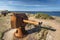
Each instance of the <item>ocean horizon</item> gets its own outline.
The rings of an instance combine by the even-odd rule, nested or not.
[[[22,13],[20,12],[25,13],[33,13],[31,14],[42,13],[47,14],[53,16],[60,16],[60,11],[10,11],[13,12]]]

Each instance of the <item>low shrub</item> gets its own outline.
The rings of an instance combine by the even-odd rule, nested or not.
[[[55,19],[53,17],[47,14],[43,13],[37,13],[35,17],[36,18],[47,19]]]

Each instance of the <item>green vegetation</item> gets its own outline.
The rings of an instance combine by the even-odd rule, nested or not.
[[[53,17],[47,14],[43,13],[37,13],[35,17],[35,18],[39,19],[37,18],[44,19],[55,19]]]
[[[29,17],[34,17],[36,15],[31,13],[27,13],[25,14]]]

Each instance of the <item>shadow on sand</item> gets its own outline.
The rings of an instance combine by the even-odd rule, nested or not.
[[[31,34],[36,32],[40,32],[42,28],[45,29],[53,31],[56,31],[56,29],[45,27],[40,26],[36,26],[36,27],[29,30],[27,30],[28,34]]]

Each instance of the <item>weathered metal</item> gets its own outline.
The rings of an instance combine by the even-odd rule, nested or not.
[[[25,27],[26,23],[22,21],[24,20],[28,20],[28,16],[27,18],[26,14],[22,13],[18,14],[13,13],[11,17],[11,28],[14,28]]]
[[[26,14],[22,13],[18,14],[14,13],[11,15],[11,28],[16,28],[17,29],[15,33],[13,34],[17,37],[21,37],[20,38],[26,33],[25,27],[27,23],[23,22],[23,20],[28,20],[28,16],[27,18]],[[17,33],[16,34],[16,32],[17,32]]]

